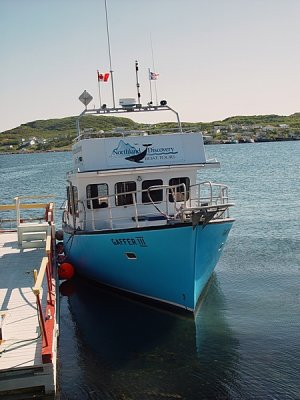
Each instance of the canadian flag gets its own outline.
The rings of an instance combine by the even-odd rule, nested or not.
[[[98,82],[107,82],[109,78],[109,75],[111,74],[107,73],[100,73],[98,70],[97,72]]]

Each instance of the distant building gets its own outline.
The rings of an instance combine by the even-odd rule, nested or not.
[[[29,145],[32,146],[37,144],[37,139],[38,138],[34,137],[30,139],[29,140]]]
[[[213,139],[213,137],[209,135],[203,135],[203,140],[205,145],[206,144],[212,143]]]
[[[266,132],[269,131],[274,131],[276,128],[275,127],[271,125],[266,125],[268,126],[265,126],[261,129]]]

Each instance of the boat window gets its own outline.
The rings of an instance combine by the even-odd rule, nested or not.
[[[152,186],[154,186],[163,185],[163,181],[160,179],[157,179],[153,180],[146,180],[142,182],[142,203],[150,203],[152,198],[153,203],[154,202],[161,202],[163,199],[163,191],[162,189],[152,190],[149,192],[148,191],[147,189]],[[151,197],[149,199],[149,193]]]
[[[135,198],[135,202],[136,200],[136,182],[132,181],[129,181],[125,182],[120,182],[116,183],[115,187],[116,201],[116,206],[120,206],[132,204],[134,203],[133,196],[134,194]]]
[[[169,192],[169,201],[173,203],[176,199],[176,202],[181,201],[185,201],[189,199],[190,178],[186,177],[180,177],[178,178],[174,178],[170,179],[169,184],[170,186],[174,186],[174,189],[170,189]],[[186,199],[185,196],[185,192],[186,194]]]
[[[73,214],[73,206],[74,208],[75,214],[79,213],[78,212],[78,191],[77,187],[73,186],[71,187],[71,191],[69,186],[68,185],[67,190],[68,208],[69,213],[72,214]]]
[[[87,206],[89,209],[93,209],[104,208],[108,207],[108,185],[104,183],[100,183],[102,184],[93,184],[87,185],[86,190],[87,202]],[[92,200],[87,200],[89,199],[94,199]]]

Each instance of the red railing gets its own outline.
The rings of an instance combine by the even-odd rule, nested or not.
[[[55,307],[55,296],[56,284],[54,259],[55,261],[55,227],[53,221],[54,206],[53,203],[49,203],[46,208],[45,218],[49,225],[47,232],[46,243],[46,255],[42,260],[39,272],[35,270],[34,274],[35,278],[35,284],[32,290],[36,297],[38,311],[39,317],[39,321],[43,339],[42,357],[43,363],[49,363],[52,361],[53,351],[52,347],[54,334],[56,316],[55,315],[56,310]],[[47,284],[46,305],[44,311],[41,299],[41,293],[45,276],[46,275]]]

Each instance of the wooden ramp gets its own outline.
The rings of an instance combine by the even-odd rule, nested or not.
[[[22,392],[33,394],[54,394],[56,385],[56,352],[58,331],[56,322],[55,281],[50,275],[50,291],[49,287],[49,277],[42,279],[41,290],[33,290],[34,284],[34,270],[38,271],[42,269],[43,262],[47,264],[47,274],[48,267],[45,248],[22,248],[18,243],[18,232],[0,232],[0,396]],[[49,290],[51,295],[49,303]],[[51,264],[48,268],[54,268]]]

